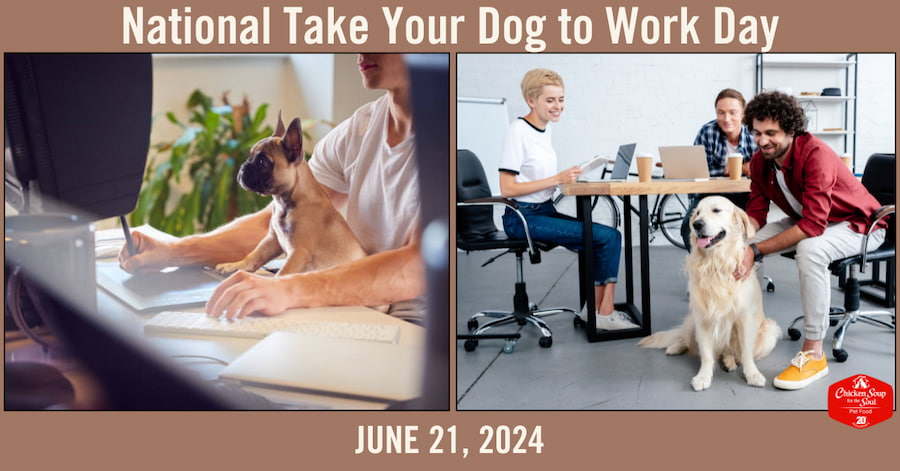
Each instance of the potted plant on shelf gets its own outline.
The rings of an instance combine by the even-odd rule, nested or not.
[[[231,105],[225,93],[222,98],[223,106],[214,106],[211,97],[196,89],[190,96],[187,105],[191,115],[186,123],[180,121],[173,112],[165,112],[166,119],[183,129],[181,136],[172,141],[162,142],[153,146],[159,156],[168,156],[157,164],[155,155],[148,165],[135,209],[130,216],[130,224],[135,226],[146,223],[169,234],[180,236],[212,230],[239,216],[261,210],[271,199],[243,189],[238,184],[236,178],[239,167],[247,159],[250,149],[257,141],[272,134],[272,127],[262,125],[269,105],[263,103],[253,112],[246,97],[240,104]],[[182,185],[182,179],[188,179],[188,185]]]

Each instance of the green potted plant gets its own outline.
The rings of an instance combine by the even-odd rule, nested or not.
[[[153,146],[159,156],[168,156],[157,164],[155,156],[148,165],[136,207],[130,216],[130,224],[137,225],[146,223],[169,234],[180,236],[211,230],[239,216],[257,211],[267,205],[271,199],[240,188],[236,178],[238,169],[248,156],[251,147],[258,141],[273,134],[272,127],[263,125],[268,107],[264,103],[253,112],[246,97],[240,105],[230,105],[226,94],[222,96],[223,106],[213,106],[212,98],[195,89],[186,103],[191,115],[185,124],[171,112],[165,112],[166,119],[183,129],[181,136],[172,141],[158,143]],[[190,180],[183,195],[178,189],[184,178]]]

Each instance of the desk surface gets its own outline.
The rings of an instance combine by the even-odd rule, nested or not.
[[[229,364],[260,340],[220,336],[143,334],[143,323],[163,309],[144,313],[137,312],[121,301],[98,287],[98,313],[104,320],[114,324],[144,341],[153,349],[179,366],[183,366],[207,380],[215,381],[224,364]],[[391,324],[401,326],[400,344],[421,348],[424,356],[425,330],[421,327],[369,308],[354,307],[296,310],[311,321],[323,320],[356,323]],[[388,403],[320,395],[270,390],[253,390],[273,399],[289,403],[294,402],[306,407],[314,407],[346,409],[373,409],[384,408]],[[98,245],[114,245],[121,247],[123,237],[116,237],[115,231],[98,231]],[[179,310],[202,312],[203,306],[192,308]]]
[[[735,180],[724,177],[701,181],[676,181],[660,179],[647,182],[640,182],[636,180],[618,181],[611,181],[579,182],[563,184],[561,190],[564,195],[571,196],[600,195],[649,195],[672,194],[701,193],[727,193],[748,192],[750,188],[750,180],[746,178]]]

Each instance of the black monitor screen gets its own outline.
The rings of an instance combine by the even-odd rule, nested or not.
[[[46,54],[6,53],[5,58],[5,85],[6,189],[20,194],[6,199],[23,212],[51,211],[48,206],[56,202],[96,219],[126,214],[134,208],[141,183],[149,145],[152,97],[152,65],[150,54],[86,54],[82,53]]]

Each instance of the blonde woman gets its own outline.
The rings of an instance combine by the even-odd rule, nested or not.
[[[531,236],[535,239],[554,243],[573,250],[583,249],[583,224],[576,219],[558,212],[551,201],[557,185],[574,182],[582,170],[577,166],[558,172],[557,156],[551,144],[551,123],[558,122],[564,109],[564,87],[562,77],[549,69],[535,69],[526,73],[521,83],[523,97],[530,109],[529,113],[512,122],[507,132],[500,161],[500,185],[503,196],[515,200],[524,216]],[[603,330],[616,330],[637,328],[628,314],[614,309],[614,297],[622,242],[620,233],[616,229],[595,223],[593,229],[594,276],[597,328]],[[511,237],[525,238],[525,231],[521,220],[508,208],[503,218],[505,232]],[[583,309],[582,318],[587,319]]]

